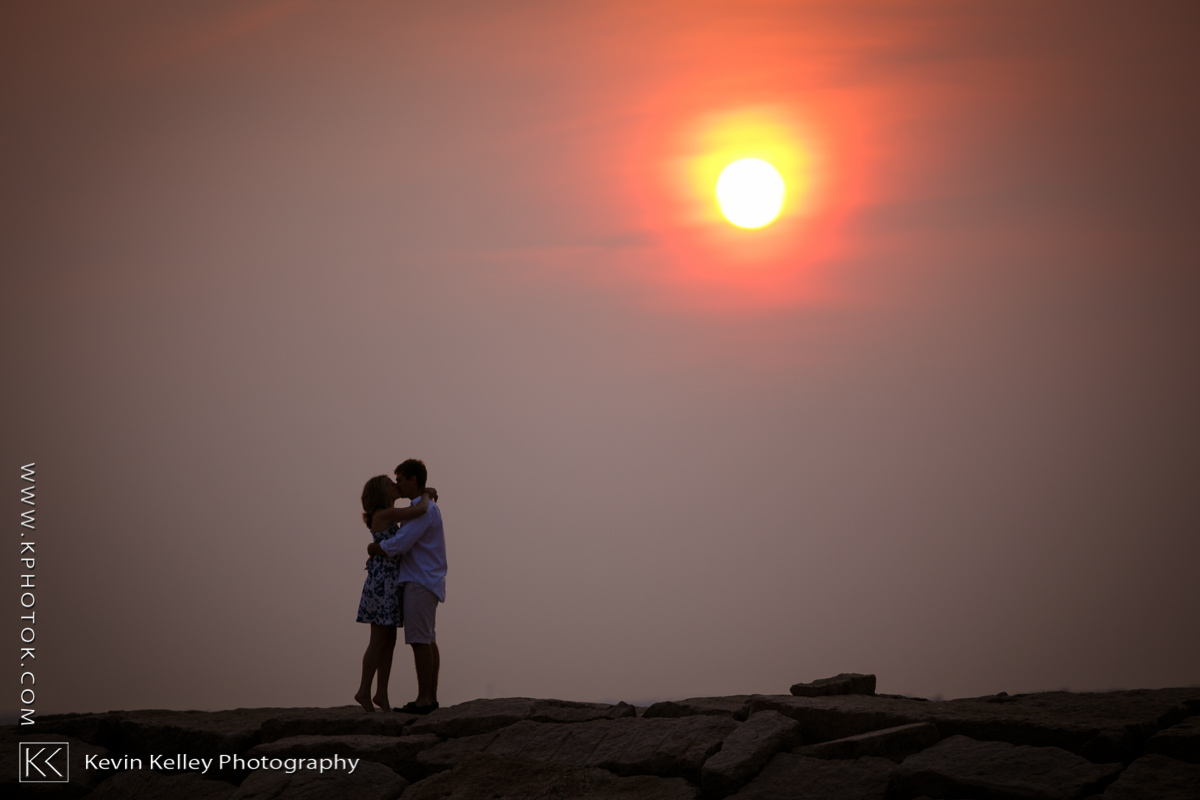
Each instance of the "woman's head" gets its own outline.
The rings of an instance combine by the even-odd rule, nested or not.
[[[372,517],[375,511],[391,507],[399,495],[394,482],[391,478],[385,475],[379,475],[367,481],[362,492],[362,505],[364,522],[370,527]]]

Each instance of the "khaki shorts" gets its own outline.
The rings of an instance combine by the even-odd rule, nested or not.
[[[435,594],[423,586],[413,581],[404,582],[403,611],[404,618],[405,644],[436,644],[435,631],[435,618],[438,600]]]

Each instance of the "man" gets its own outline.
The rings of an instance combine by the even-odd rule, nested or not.
[[[440,659],[435,634],[435,619],[437,604],[444,601],[447,566],[443,525],[439,507],[431,499],[427,512],[418,518],[403,523],[395,535],[378,543],[368,545],[368,554],[396,556],[403,554],[397,580],[404,586],[403,603],[405,643],[412,646],[418,685],[418,699],[398,709],[410,713],[426,714],[438,708],[437,687]],[[427,478],[426,466],[420,460],[410,459],[398,465],[395,471],[395,480],[401,496],[414,501],[421,497]]]

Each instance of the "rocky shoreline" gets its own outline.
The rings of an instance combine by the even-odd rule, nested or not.
[[[475,700],[419,716],[395,712],[366,714],[359,707],[242,709],[215,712],[150,710],[40,717],[35,726],[7,726],[10,754],[22,742],[68,742],[70,759],[69,782],[20,782],[11,757],[2,779],[5,796],[103,800],[289,800],[395,800],[499,800],[533,798],[722,799],[902,800],[968,798],[980,800],[1200,800],[1200,687],[1094,693],[1055,692],[936,701],[876,694],[874,675],[847,674],[793,686],[787,695],[739,695],[664,702],[645,707],[520,698]]]

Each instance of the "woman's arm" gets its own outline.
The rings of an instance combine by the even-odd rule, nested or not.
[[[417,518],[421,516],[427,512],[430,500],[430,493],[426,489],[419,502],[408,507],[382,509],[376,511],[372,521],[371,528],[377,528],[381,526],[388,526]]]

